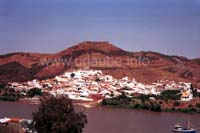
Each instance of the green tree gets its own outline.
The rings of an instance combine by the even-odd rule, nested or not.
[[[95,81],[98,82],[100,82],[102,80],[98,77],[96,77]]]
[[[155,111],[158,112],[162,111],[162,110],[160,105],[156,103],[157,104],[152,103],[151,106],[151,111]]]
[[[191,84],[190,88],[192,91],[193,96],[196,97],[200,97],[200,93],[196,90],[198,89],[195,89],[193,85]]]
[[[27,95],[28,97],[41,96],[42,96],[42,92],[41,89],[37,88],[33,88],[29,90],[28,89]]]
[[[72,102],[69,98],[62,96],[60,97],[56,97],[44,98],[39,108],[39,111],[33,114],[33,123],[35,128],[37,132],[42,133],[80,133],[83,131],[82,130],[87,122],[86,116],[84,113],[80,112],[76,112],[74,106]]]
[[[135,109],[138,109],[142,106],[140,104],[136,103],[134,106]]]
[[[166,100],[180,100],[181,95],[180,90],[166,90],[162,92],[160,96],[161,99]]]
[[[119,100],[112,98],[114,99],[106,98],[108,99],[103,99],[102,104],[102,105],[106,105],[117,106],[121,104]]]
[[[141,103],[141,108],[144,109],[148,109],[148,111],[151,107],[150,104],[144,103],[142,105]]]
[[[72,73],[70,75],[72,79],[75,75],[75,73]]]

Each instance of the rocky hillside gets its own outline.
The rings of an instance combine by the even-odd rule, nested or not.
[[[70,71],[74,69],[84,68],[101,69],[104,73],[109,74],[117,78],[120,78],[124,76],[127,76],[131,78],[134,77],[139,81],[146,83],[152,82],[161,79],[166,79],[178,81],[188,81],[194,83],[199,86],[200,82],[200,68],[199,59],[190,60],[184,57],[163,55],[163,54],[152,52],[129,52],[121,49],[107,42],[96,42],[86,41],[78,44],[74,46],[60,52],[53,54],[26,53],[16,53],[4,55],[0,56],[0,83],[6,83],[10,81],[24,81],[36,78],[39,79],[44,79],[51,78],[64,72],[65,71]]]

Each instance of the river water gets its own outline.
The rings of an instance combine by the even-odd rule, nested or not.
[[[174,124],[178,122],[185,126],[187,125],[187,120],[189,119],[193,125],[193,126],[199,130],[200,130],[200,114],[196,114],[174,113],[169,113],[163,112],[163,113],[144,111],[139,110],[117,109],[106,107],[96,107],[94,108],[86,109],[82,109],[87,115],[88,123],[86,127],[84,129],[84,133],[171,133],[171,129],[172,129]],[[23,103],[13,102],[0,102],[0,117],[16,117],[31,118],[31,116],[32,112],[37,111],[38,107],[37,105],[32,105]]]

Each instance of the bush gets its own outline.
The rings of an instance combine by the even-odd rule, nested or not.
[[[98,76],[95,80],[96,82],[100,82],[101,81],[99,77]]]
[[[3,88],[6,89],[1,92],[3,92],[0,97],[0,100],[5,101],[17,101],[19,99],[19,95],[17,92],[16,93],[14,88]]]
[[[166,90],[162,92],[161,93],[160,98],[166,101],[169,100],[180,100],[181,94],[180,95],[180,90]]]
[[[171,111],[175,111],[177,110],[173,107],[172,109],[171,107]]]
[[[200,97],[200,93],[196,90],[198,89],[195,89],[193,85],[191,84],[190,88],[192,91],[193,96],[196,97]]]
[[[200,103],[196,103],[196,107],[199,108],[200,108]]]
[[[141,105],[141,108],[144,109],[148,109],[148,111],[151,107],[149,104],[145,103]]]
[[[191,104],[189,104],[188,107],[191,108],[194,106]]]
[[[176,106],[180,106],[180,102],[174,102],[173,106],[178,107]]]
[[[115,106],[120,105],[120,101],[119,101],[115,99],[103,99],[102,104],[103,105],[110,105]]]
[[[47,98],[43,99],[41,104],[39,108],[39,111],[33,114],[33,121],[34,127],[38,133],[80,133],[83,131],[82,130],[87,122],[86,115],[81,112],[76,112],[74,106],[69,98],[62,96],[57,98],[55,97]]]
[[[31,89],[27,92],[27,96],[31,98],[35,96],[42,96],[42,92],[41,89],[37,88],[33,88]]]
[[[156,103],[157,104],[152,103],[151,106],[151,111],[155,111],[158,112],[162,111],[161,108],[161,106],[160,105]]]
[[[0,101],[17,101],[18,99],[18,97],[8,96],[0,96]]]
[[[172,111],[170,109],[166,108],[165,107],[164,111],[167,112]]]
[[[141,94],[138,98],[142,100],[142,101],[149,100],[149,96],[147,95],[142,94],[142,96]]]
[[[75,73],[72,73],[70,75],[72,79],[75,75]]]
[[[102,100],[102,105],[108,105],[107,102],[107,100],[105,99]]]
[[[131,109],[135,109],[135,104],[131,103],[130,105],[129,103],[129,108]]]
[[[186,113],[191,113],[196,112],[198,111],[194,108],[186,108],[179,110]]]
[[[140,108],[140,104],[136,103],[134,106],[135,109],[139,109]]]
[[[196,108],[189,108],[190,112],[197,112]]]
[[[124,92],[122,92],[122,93],[119,97],[118,95],[118,99],[131,99],[129,98],[128,98]]]

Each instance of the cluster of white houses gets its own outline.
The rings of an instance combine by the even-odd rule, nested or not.
[[[134,94],[149,94],[160,95],[161,92],[165,90],[181,90],[182,95],[181,98],[182,101],[189,101],[193,99],[193,96],[190,89],[191,83],[162,80],[155,82],[151,84],[145,84],[138,82],[134,79],[130,80],[127,76],[121,79],[117,79],[109,75],[105,75],[99,70],[87,70],[81,69],[83,70],[78,70],[70,72],[66,72],[63,74],[52,79],[42,80],[43,81],[36,80],[20,83],[15,82],[8,84],[25,95],[28,90],[34,88],[41,88],[43,92],[56,96],[61,95],[68,95],[69,98],[76,100],[91,101],[100,100],[104,98],[108,98],[115,97],[121,95],[123,91],[126,95],[131,97]]]

